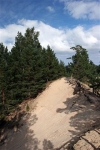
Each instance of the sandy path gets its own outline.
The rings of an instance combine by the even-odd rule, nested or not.
[[[34,110],[34,105],[32,102],[29,104],[31,108],[32,108],[29,116],[27,119],[27,123],[24,124],[18,132],[13,134],[13,138],[12,135],[12,133],[9,134],[9,138],[10,137],[6,144],[2,146],[1,150],[13,150],[11,149],[18,150],[25,150],[23,149],[30,150],[42,149],[46,150],[50,148],[53,149],[56,147],[58,147],[64,143],[67,141],[65,140],[70,140],[71,138],[71,133],[67,130],[74,130],[74,128],[70,126],[69,121],[71,116],[72,116],[76,113],[74,112],[73,112],[68,115],[67,115],[64,113],[57,113],[57,109],[60,108],[65,108],[65,106],[63,102],[66,101],[67,98],[72,97],[73,90],[71,86],[67,83],[66,78],[62,78],[62,79],[57,80],[50,84],[48,88],[39,96],[37,97],[35,101],[36,105]]]
[[[89,127],[96,121],[96,119],[100,120],[100,111],[95,111],[95,106],[82,96],[80,97],[74,98],[77,96],[73,96],[73,90],[72,86],[68,84],[66,78],[62,78],[58,80],[57,80],[50,84],[48,88],[40,95],[35,99],[35,103],[34,104],[31,100],[29,103],[29,107],[31,108],[29,114],[22,118],[22,122],[24,122],[23,126],[21,126],[17,132],[10,130],[6,143],[2,146],[1,145],[0,150],[48,150],[52,150],[59,147],[65,143],[65,147],[67,147],[67,143],[74,137],[79,133],[79,134]]]
[[[35,124],[30,126],[30,130],[34,130],[34,132],[36,136],[39,140],[40,141],[42,141],[45,139],[48,140],[50,140],[54,146],[54,147],[58,147],[62,144],[64,143],[71,138],[71,133],[67,130],[75,130],[69,125],[70,117],[74,115],[76,113],[74,112],[70,113],[70,115],[66,115],[65,113],[57,113],[57,109],[60,108],[65,108],[65,106],[63,102],[65,102],[67,98],[72,97],[73,90],[71,86],[67,83],[65,82],[68,82],[64,79],[66,78],[62,78],[62,79],[56,81],[51,84],[50,84],[49,88],[46,89],[37,99],[38,105],[37,103],[36,110],[31,113],[32,116],[35,112],[35,116],[36,115],[38,119],[36,123]],[[41,146],[42,142],[40,144]],[[30,118],[31,120],[31,117]]]

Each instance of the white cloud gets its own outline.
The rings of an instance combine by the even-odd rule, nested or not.
[[[45,8],[47,9],[47,10],[51,12],[54,12],[54,8],[50,6],[49,6]]]
[[[18,31],[25,32],[25,26],[23,29],[23,26],[19,24],[18,25],[16,24],[11,24],[9,25],[4,28],[0,28],[0,44],[1,42],[5,44],[3,45],[6,45],[8,48],[10,50],[14,44],[15,36],[17,35]]]
[[[66,10],[68,10],[72,17],[76,18],[77,19],[81,19],[79,18],[87,19],[85,18],[90,19],[95,19],[99,20],[100,18],[100,1],[93,1],[91,0],[87,1],[83,0],[79,1],[75,0],[76,1],[70,0],[71,1],[65,0],[59,0],[60,2],[64,2],[65,7],[63,8]]]
[[[73,51],[69,48],[78,44],[87,49],[88,51],[89,49],[89,53],[95,52],[95,54],[98,53],[100,46],[100,35],[98,31],[100,31],[100,25],[96,26],[93,27],[87,30],[83,27],[82,26],[78,26],[72,29],[68,28],[64,29],[58,29],[51,27],[51,26],[44,23],[40,21],[34,20],[27,20],[23,19],[18,21],[18,24],[12,24],[5,26],[7,27],[1,28],[0,29],[0,42],[2,42],[8,47],[9,51],[14,44],[14,41],[18,31],[20,31],[23,35],[25,32],[25,31],[28,27],[30,28],[34,26],[36,31],[39,31],[40,33],[39,40],[41,44],[43,47],[47,47],[47,45],[50,45],[53,50],[57,53],[66,53],[71,52]]]

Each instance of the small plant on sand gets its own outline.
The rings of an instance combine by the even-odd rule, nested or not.
[[[26,108],[27,113],[30,109],[29,105],[27,103]]]

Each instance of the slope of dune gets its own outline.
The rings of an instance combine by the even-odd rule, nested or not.
[[[30,109],[28,113],[21,118],[20,125],[18,129],[17,130],[11,129],[7,130],[7,137],[3,145],[0,146],[0,150],[44,150],[63,149],[67,149],[68,144],[72,142],[75,137],[79,137],[85,132],[95,125],[95,124],[99,119],[100,121],[100,110],[96,111],[97,105],[97,103],[92,103],[86,99],[83,95],[79,96],[77,95],[73,95],[73,89],[72,85],[69,85],[66,78],[62,78],[53,82],[35,99],[28,102],[29,107]]]

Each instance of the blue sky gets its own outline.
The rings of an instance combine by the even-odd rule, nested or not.
[[[0,42],[4,43],[8,48],[10,51],[14,44],[14,40],[16,35],[18,31],[22,32],[23,35],[28,27],[35,27],[36,31],[39,31],[40,33],[39,39],[42,46],[45,47],[49,44],[56,54],[57,58],[63,60],[67,65],[68,61],[66,58],[73,55],[75,53],[69,48],[78,44],[87,49],[90,58],[95,64],[99,64],[100,60],[100,52],[99,54],[100,48],[100,0],[4,0],[0,0]]]

